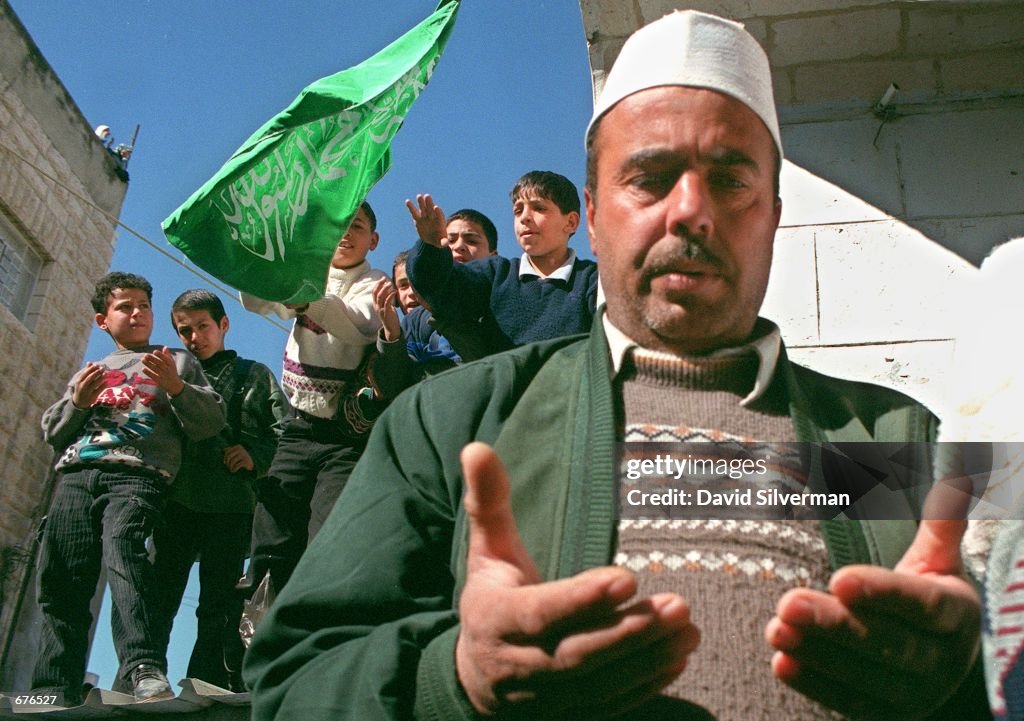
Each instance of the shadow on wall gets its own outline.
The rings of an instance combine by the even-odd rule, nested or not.
[[[783,223],[799,219],[800,224],[858,222],[894,217],[977,267],[993,246],[1024,233],[1024,123],[1020,123],[1024,103],[1010,98],[992,107],[996,101],[963,102],[953,109],[930,113],[925,105],[914,115],[914,106],[902,111],[897,103],[894,107],[896,117],[879,128],[881,121],[866,110],[863,118],[783,125],[783,139],[787,159],[812,174],[825,179],[874,208],[876,212],[864,215],[838,197],[810,204],[795,196],[797,213],[784,209]]]
[[[764,314],[778,321],[795,360],[825,372],[893,387],[921,400],[943,417],[953,412],[950,396],[962,383],[952,365],[962,309],[970,303],[976,267],[995,245],[1024,234],[1024,124],[1019,123],[1021,104],[1012,99],[997,107],[968,107],[896,118],[882,127],[869,109],[855,119],[789,123],[782,128],[786,156],[781,183],[783,211]]]

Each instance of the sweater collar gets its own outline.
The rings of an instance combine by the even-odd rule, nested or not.
[[[736,347],[720,349],[698,359],[686,359],[699,361],[704,359],[713,360],[747,353],[752,350],[758,358],[758,368],[753,388],[739,403],[743,406],[747,406],[762,397],[769,386],[778,364],[781,347],[781,334],[776,324],[764,318],[758,318],[752,339],[746,343]],[[602,323],[611,357],[613,379],[622,371],[624,360],[633,349],[642,347],[613,325],[606,314],[602,314]],[[643,349],[646,355],[667,360],[678,360],[680,357],[667,353]]]

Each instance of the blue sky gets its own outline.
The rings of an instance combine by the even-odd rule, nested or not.
[[[127,142],[137,123],[141,128],[129,169],[131,180],[120,220],[180,258],[181,254],[165,243],[159,224],[219,167],[261,123],[289,104],[305,84],[361,62],[427,16],[436,7],[434,0],[235,2],[220,0],[114,0],[107,2],[9,0],[12,7],[91,125],[109,124],[118,142]],[[431,192],[446,211],[471,206],[489,215],[499,228],[499,253],[516,255],[508,192],[517,178],[528,170],[547,169],[562,173],[582,187],[584,173],[583,133],[592,107],[589,68],[579,6],[572,0],[531,1],[522,3],[469,0],[462,9],[444,55],[428,88],[414,105],[393,144],[393,167],[368,196],[377,213],[381,244],[369,257],[372,265],[389,271],[394,256],[414,242],[414,231],[403,201],[419,192]],[[181,291],[206,284],[122,229],[110,268],[145,274],[153,284],[157,320],[153,342],[179,345],[167,319],[170,301]],[[279,372],[286,333],[224,298],[232,324],[227,345]],[[116,667],[109,639],[109,620],[104,612],[90,666],[109,688]],[[193,631],[178,623],[170,659],[172,683],[183,675]],[[86,358],[102,357],[110,349],[110,338],[97,331],[91,335]],[[571,243],[580,255],[591,258],[583,227]],[[195,611],[195,584],[186,595],[185,615]]]

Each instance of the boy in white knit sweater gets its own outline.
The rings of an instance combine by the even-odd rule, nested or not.
[[[283,318],[295,318],[286,346],[281,382],[292,408],[267,477],[257,484],[258,505],[254,514],[252,558],[243,586],[252,585],[269,569],[277,589],[282,588],[310,539],[314,536],[334,504],[363,449],[376,410],[359,391],[372,383],[367,372],[381,323],[373,302],[373,287],[386,274],[370,268],[365,256],[377,246],[376,218],[370,205],[364,201],[333,255],[325,297],[314,302],[295,306],[273,303],[242,294],[243,307],[265,315],[272,312]]]

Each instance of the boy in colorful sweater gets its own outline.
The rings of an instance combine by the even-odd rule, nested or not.
[[[92,300],[96,324],[110,335],[117,349],[98,363],[90,362],[72,378],[63,397],[44,413],[42,424],[46,440],[61,454],[55,468],[62,476],[44,528],[38,580],[42,623],[39,654],[33,673],[33,690],[55,695],[62,706],[80,704],[92,616],[89,608],[103,561],[111,590],[113,641],[121,669],[114,689],[130,692],[139,702],[174,697],[165,675],[166,663],[155,621],[156,601],[153,572],[147,558],[146,541],[158,521],[168,490],[181,462],[183,438],[198,441],[216,434],[224,424],[223,402],[206,380],[197,360],[187,351],[149,345],[152,328],[151,285],[139,275],[115,272],[100,278]]]

